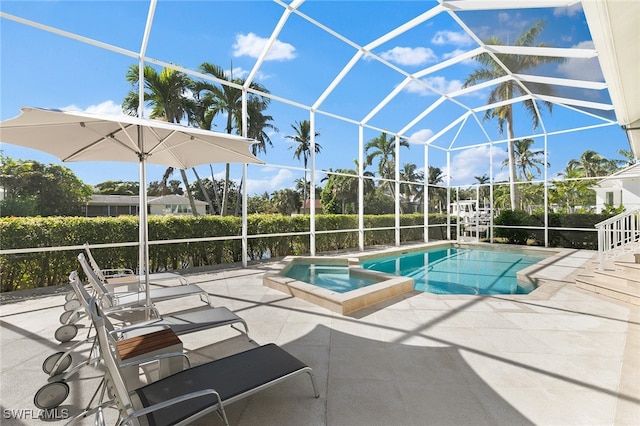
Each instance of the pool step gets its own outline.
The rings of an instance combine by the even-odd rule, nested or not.
[[[632,259],[623,258],[611,263],[608,263],[602,271],[595,267],[576,277],[576,285],[580,288],[591,291],[619,300],[635,305],[640,306],[640,265],[635,263]]]

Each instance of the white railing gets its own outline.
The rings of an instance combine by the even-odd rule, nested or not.
[[[640,208],[634,210],[622,213],[597,224],[595,226],[598,232],[598,246],[600,269],[603,269],[603,263],[605,259],[618,256],[626,251],[626,249],[635,249],[640,243]]]

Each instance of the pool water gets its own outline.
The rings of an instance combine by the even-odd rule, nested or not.
[[[339,293],[343,293],[379,282],[379,281],[372,278],[355,274],[351,274],[348,267],[344,265],[311,264],[307,263],[295,263],[285,271],[284,275],[290,278],[318,286]]]
[[[516,273],[522,269],[543,260],[545,256],[528,254],[524,252],[470,248],[447,248],[401,254],[360,261],[362,268],[414,278],[414,290],[440,294],[481,294],[485,295],[502,294],[527,294],[535,289],[535,285],[518,283]]]

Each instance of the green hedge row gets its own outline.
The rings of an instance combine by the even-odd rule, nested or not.
[[[122,216],[117,218],[105,217],[92,218],[70,217],[21,217],[0,219],[0,246],[4,249],[74,246],[86,243],[95,244],[134,242],[138,240],[138,217]],[[58,285],[66,282],[69,273],[77,268],[77,250],[65,250],[0,256],[1,292]],[[240,239],[233,240],[166,244],[151,244],[150,249],[150,272],[237,262],[242,259],[242,244]],[[241,219],[236,217],[202,216],[149,216],[149,240],[154,241],[210,237],[234,237],[241,234]],[[316,252],[358,248],[358,231],[347,231],[335,233],[322,233],[323,230],[358,229],[358,215],[316,215]],[[248,242],[248,259],[253,260],[299,254],[308,254],[310,250],[309,234],[272,237],[249,237]],[[249,215],[248,220],[248,235],[305,232],[310,230],[309,216]],[[97,263],[106,267],[119,267],[135,269],[138,262],[138,247],[91,249]],[[423,241],[423,214],[401,215],[401,227],[415,227],[401,230],[401,241]],[[365,246],[394,244],[395,232],[391,229],[364,231]],[[395,227],[394,215],[371,215],[364,218],[364,228]],[[430,240],[446,239],[446,225],[429,227]],[[429,215],[429,226],[446,223],[446,215]]]
[[[615,215],[608,213],[595,214],[591,213],[572,214],[550,213],[548,227],[553,228],[581,228],[586,230],[549,230],[549,247],[556,247],[598,250],[598,238],[595,225]],[[544,234],[544,229],[510,229],[497,227],[494,232],[494,237],[505,238],[510,244],[530,244],[543,246],[545,241]],[[523,211],[517,211],[505,210],[494,221],[495,225],[534,227],[544,227],[544,214],[538,214],[530,215]]]

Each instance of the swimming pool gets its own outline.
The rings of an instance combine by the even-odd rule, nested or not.
[[[484,295],[507,294],[529,294],[536,286],[529,283],[520,283],[517,279],[517,272],[546,258],[545,255],[533,254],[522,251],[483,248],[447,247],[415,251],[365,259],[361,259],[360,264],[362,268],[413,278],[415,290],[437,294],[480,294]]]

